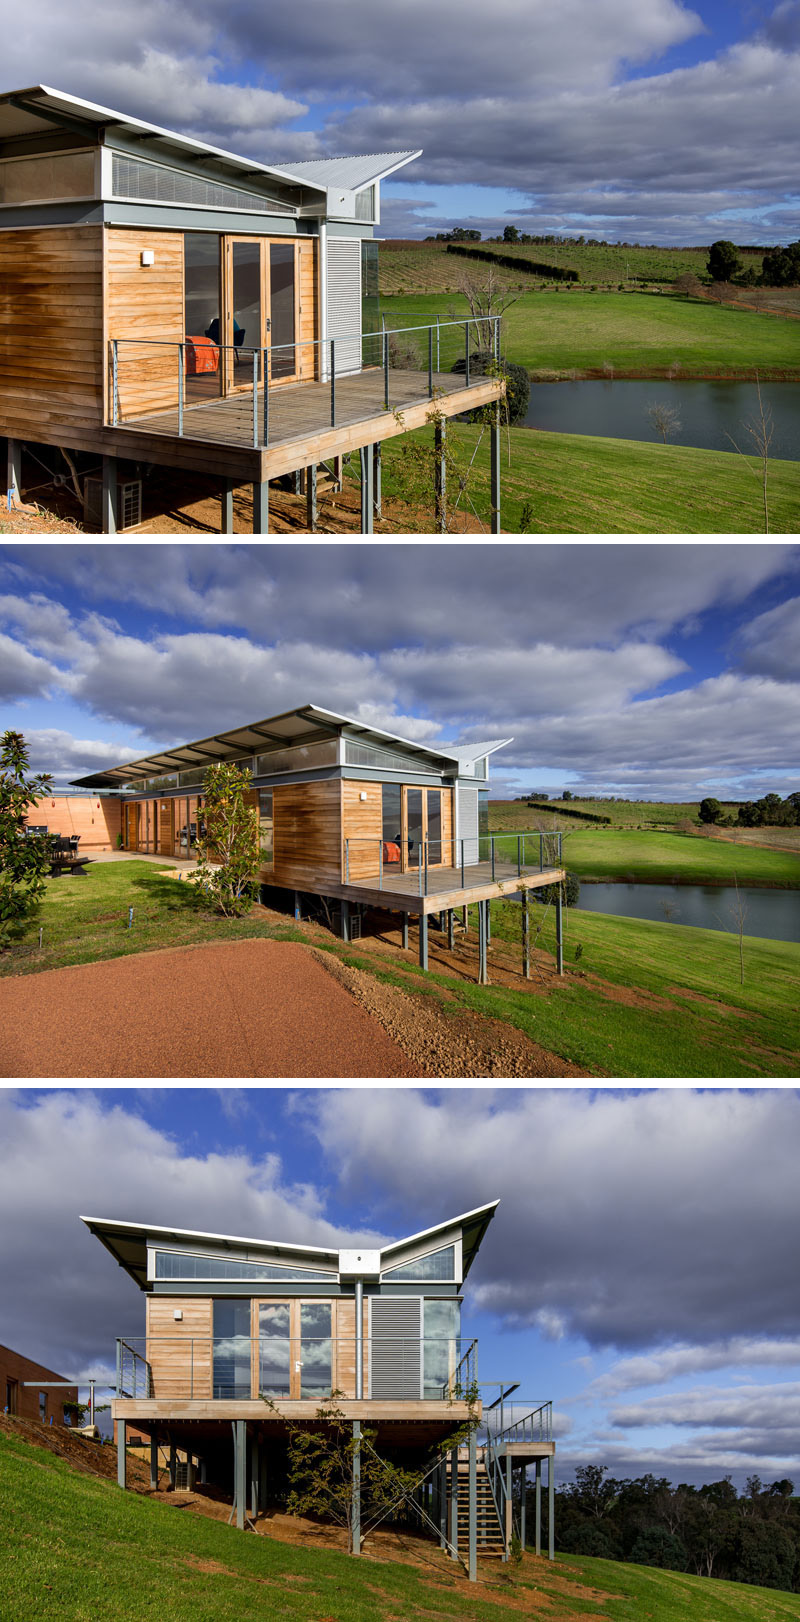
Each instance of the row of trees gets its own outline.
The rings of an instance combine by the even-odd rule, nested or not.
[[[727,239],[720,239],[711,245],[706,269],[714,283],[740,282],[746,285],[781,287],[800,284],[800,241],[768,249],[762,260],[762,268],[760,277],[752,266],[745,270],[735,244]]]
[[[564,1552],[609,1558],[789,1591],[800,1591],[800,1498],[795,1497],[793,1483],[788,1477],[766,1486],[758,1476],[749,1477],[744,1494],[738,1495],[730,1477],[697,1488],[683,1483],[674,1488],[667,1479],[648,1474],[637,1479],[615,1479],[603,1466],[579,1466],[573,1482],[556,1493],[556,1547]]]
[[[736,816],[714,797],[707,797],[701,801],[698,814],[701,822],[707,825],[736,825],[749,827],[764,826],[800,826],[800,792],[794,792],[782,800],[778,794],[770,793],[755,801],[740,802],[736,807]]]

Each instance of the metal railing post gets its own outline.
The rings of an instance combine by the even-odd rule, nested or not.
[[[428,390],[429,398],[433,398],[433,328],[429,325],[428,332]]]
[[[258,352],[254,348],[252,353],[253,373],[253,444],[254,448],[258,448],[258,401],[257,397],[258,389]]]
[[[437,312],[436,320],[437,324],[436,339],[436,367],[437,373],[441,370],[440,361],[440,316]]]
[[[389,396],[389,357],[388,334],[384,324],[383,339],[383,357],[384,379],[384,404],[386,412],[390,409]]]
[[[122,1344],[119,1338],[116,1341],[116,1394],[118,1397],[122,1395],[122,1359],[121,1350]]]
[[[264,448],[268,447],[269,435],[269,349],[263,349],[263,382],[264,394],[263,417],[263,438]]]
[[[465,386],[470,387],[470,343],[469,320],[465,324]]]
[[[544,872],[544,835],[540,833],[539,838],[540,847],[539,856],[539,871]]]
[[[422,840],[420,840],[418,856],[418,892],[421,897],[423,894],[423,889],[422,885],[423,877],[423,859]]]
[[[518,876],[520,876],[522,871],[521,858],[521,836],[518,834],[517,841],[517,862]]]
[[[429,858],[428,854],[429,848],[429,842],[427,839],[423,841],[424,856],[425,872],[425,887],[424,892],[427,896],[428,890],[428,866]]]
[[[184,426],[185,384],[185,344],[181,342],[178,347],[179,353],[178,404],[178,436],[183,438]]]
[[[461,844],[461,884],[462,890],[465,886],[465,841],[462,837]]]
[[[383,865],[383,842],[379,840],[379,889],[382,889]]]
[[[349,837],[345,841],[345,882],[349,884]]]
[[[118,425],[119,417],[118,376],[118,339],[112,340],[112,419],[114,427]]]
[[[494,883],[495,877],[495,837],[491,836],[490,840],[492,880]]]
[[[335,339],[330,339],[330,401],[331,427],[335,427],[335,406],[336,402],[335,387]]]

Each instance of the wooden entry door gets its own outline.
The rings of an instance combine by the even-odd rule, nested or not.
[[[224,240],[223,306],[224,316],[223,392],[229,394],[253,387],[253,348],[257,349],[256,373],[259,386],[263,383],[264,349],[274,347],[270,362],[269,384],[296,381],[300,370],[298,246],[294,241],[274,242],[262,238],[227,236]]]
[[[138,851],[139,845],[139,802],[125,804],[125,847],[129,850]]]

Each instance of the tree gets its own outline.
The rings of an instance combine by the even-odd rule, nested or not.
[[[28,775],[29,755],[23,734],[7,730],[0,738],[0,947],[7,945],[36,911],[44,893],[50,865],[51,844],[48,836],[31,836],[26,834],[26,818],[31,805],[37,804],[47,793],[52,780],[49,774]]]
[[[666,444],[668,438],[677,435],[680,431],[682,425],[678,409],[663,401],[655,401],[647,409],[647,416],[654,431],[661,435],[663,443]]]
[[[742,267],[735,244],[727,239],[720,239],[711,245],[706,269],[714,282],[728,282],[741,271]]]
[[[494,342],[494,318],[500,316],[522,296],[519,292],[510,291],[498,275],[494,266],[489,265],[484,278],[463,269],[458,276],[458,290],[466,300],[474,324],[472,329],[478,349],[492,353]]]
[[[712,797],[702,799],[699,809],[699,818],[702,823],[711,824],[719,823],[723,815],[723,809],[719,801]]]
[[[797,285],[800,281],[800,240],[783,247],[776,247],[766,254],[762,261],[762,280],[764,285],[777,287]]]
[[[205,775],[203,818],[198,817],[198,865],[194,879],[202,892],[213,900],[218,910],[227,916],[238,916],[249,910],[255,898],[255,887],[262,860],[259,842],[259,827],[256,809],[246,803],[245,796],[251,785],[250,769],[235,764],[221,763],[210,766]]]
[[[518,243],[520,235],[518,228],[513,223],[505,226],[503,234],[503,241],[507,243]]]
[[[674,285],[676,292],[687,298],[700,295],[702,285],[698,277],[693,272],[684,272],[676,278]]]

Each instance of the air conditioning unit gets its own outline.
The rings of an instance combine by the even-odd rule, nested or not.
[[[352,912],[349,919],[350,937],[351,941],[362,939],[362,915],[356,912]]]
[[[141,524],[142,514],[142,479],[123,481],[118,484],[118,530],[124,530]],[[102,524],[102,478],[96,475],[87,475],[84,480],[84,522],[88,527],[100,528]]]
[[[175,1491],[193,1491],[195,1483],[195,1466],[191,1461],[176,1463]]]

